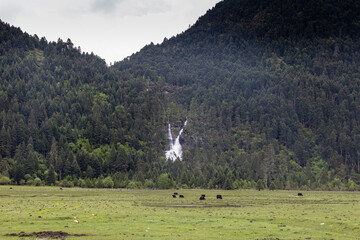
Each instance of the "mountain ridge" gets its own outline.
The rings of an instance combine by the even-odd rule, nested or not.
[[[128,58],[109,67],[99,58],[91,54],[85,54],[72,47],[71,40],[52,42],[21,34],[17,28],[1,28],[0,41],[1,63],[0,120],[1,125],[0,140],[1,174],[12,179],[14,183],[22,184],[40,179],[41,183],[99,187],[161,187],[159,179],[167,178],[171,186],[233,189],[254,187],[256,182],[262,182],[267,188],[288,189],[356,189],[360,183],[360,153],[357,149],[360,144],[360,75],[357,62],[360,57],[358,3],[352,0],[341,1],[280,1],[245,1],[226,0],[217,4],[185,32],[158,45],[150,44]],[[185,119],[189,120],[179,141],[183,144],[183,161],[166,161],[168,124],[181,127]]]

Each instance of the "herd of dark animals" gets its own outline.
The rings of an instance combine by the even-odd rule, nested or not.
[[[176,192],[171,196],[174,198],[178,197],[176,196],[179,195],[179,198],[184,198],[184,195],[180,195]],[[205,198],[205,194],[202,194],[199,199],[200,200],[207,200]],[[222,199],[222,195],[218,195],[217,194],[216,199]]]
[[[184,197],[183,195],[180,195],[176,192],[172,195],[173,199],[174,197],[175,199],[178,194],[180,199],[181,198],[185,198]],[[202,194],[199,199],[200,200],[206,200],[205,198],[205,194]],[[222,199],[222,195],[218,195],[217,194],[216,199]],[[301,197],[304,195],[302,193],[298,193],[298,196]]]

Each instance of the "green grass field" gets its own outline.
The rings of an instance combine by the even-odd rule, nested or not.
[[[223,239],[360,239],[360,192],[303,192],[304,197],[298,197],[296,191],[266,191],[244,190],[226,191],[204,190],[175,190],[180,194],[184,195],[185,199],[172,199],[173,190],[121,190],[65,188],[61,190],[56,187],[35,187],[7,186],[0,186],[0,239],[20,239],[20,237],[5,235],[23,232],[28,233],[46,231],[60,231],[72,234],[84,234],[88,236],[70,236],[65,239]],[[206,201],[199,201],[200,194],[206,194]],[[223,194],[223,200],[216,200],[217,194]],[[73,220],[74,216],[79,220],[77,225]]]

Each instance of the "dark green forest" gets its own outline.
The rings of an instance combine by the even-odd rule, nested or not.
[[[358,190],[360,182],[360,3],[354,0],[224,0],[211,9],[186,31],[159,44],[150,44],[126,59],[108,67],[100,57],[83,52],[74,46],[71,40],[52,42],[29,35],[5,23],[0,23],[0,184],[58,185],[65,186],[133,188],[168,188],[172,187],[237,189],[244,188]],[[172,123],[174,133],[181,127],[185,119],[189,120],[181,139],[184,150],[183,160],[165,160],[165,151],[168,147],[167,124]]]
[[[37,184],[54,184],[58,181],[66,185],[94,186],[94,182],[88,181],[85,185],[85,180],[101,178],[99,185],[100,188],[104,177],[112,177],[110,185],[125,187],[128,179],[143,182],[147,179],[156,179],[163,166],[157,166],[167,143],[162,130],[163,124],[164,100],[162,95],[150,88],[152,84],[141,77],[135,78],[125,71],[121,72],[106,66],[106,62],[93,54],[81,53],[80,49],[74,48],[70,38],[65,43],[60,39],[56,42],[47,42],[45,38],[40,39],[36,36],[30,36],[7,24],[1,23],[0,66],[1,89],[0,94],[0,168],[4,183],[8,181],[7,177],[17,184],[32,183],[36,180]]]

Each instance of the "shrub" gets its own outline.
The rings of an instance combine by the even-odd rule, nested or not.
[[[214,187],[214,183],[213,179],[210,179],[207,185],[208,190],[209,189],[213,189]],[[189,185],[188,188],[190,188]]]
[[[62,187],[74,187],[74,183],[71,181],[69,181],[65,179],[63,180],[58,184]]]
[[[241,186],[241,184],[239,180],[237,179],[233,182],[232,187],[234,189],[239,189]]]
[[[223,189],[228,190],[233,190],[234,188],[233,187],[233,183],[231,179],[229,178],[228,177],[225,181],[225,185],[224,183]]]
[[[42,183],[41,179],[37,177],[33,180],[33,185],[38,186],[40,186]]]
[[[9,177],[4,176],[0,176],[0,185],[10,185],[11,183],[11,181]]]
[[[356,185],[354,181],[350,179],[349,178],[347,185],[347,189],[350,191],[354,191],[356,189]]]
[[[79,179],[77,183],[77,186],[80,187],[85,188],[86,186],[85,180],[83,179]]]
[[[79,178],[78,180],[75,176],[72,181],[74,185],[75,186],[79,186]]]
[[[30,179],[29,179],[26,181],[26,185],[30,185],[28,186],[35,185],[33,184],[34,180]]]
[[[130,181],[131,180],[125,179],[120,181],[119,182],[119,187],[122,188],[126,188]]]
[[[94,182],[90,179],[88,178],[86,178],[85,181],[85,186],[83,187],[90,188],[94,188],[95,186]]]
[[[302,185],[300,188],[300,190],[308,190],[306,191],[310,190],[310,187],[306,185]]]
[[[98,188],[104,188],[104,180],[103,182],[104,179],[100,177],[99,178],[95,180],[95,187]]]
[[[182,184],[181,187],[183,189],[190,189],[190,187],[186,184]]]
[[[242,184],[242,188],[244,189],[248,189],[252,188],[253,184],[254,185],[251,181],[243,180]]]
[[[24,177],[27,182],[30,180],[33,180],[32,176],[30,174],[26,174]]]
[[[114,186],[114,182],[111,177],[112,176],[110,176],[106,177],[103,181],[103,186],[106,188],[113,188]]]
[[[131,181],[127,184],[126,188],[134,189],[139,188],[143,187],[142,186],[141,182],[133,181]]]
[[[170,176],[169,174],[164,173],[160,175],[157,180],[157,184],[156,184],[158,188],[163,189],[169,189],[173,187],[173,181]]]
[[[340,179],[335,177],[333,181],[332,182],[333,186],[336,190],[340,190],[341,188],[341,186],[342,184]]]
[[[150,189],[155,187],[155,186],[154,182],[150,179],[146,179],[144,183],[144,187],[146,188],[150,188]]]

